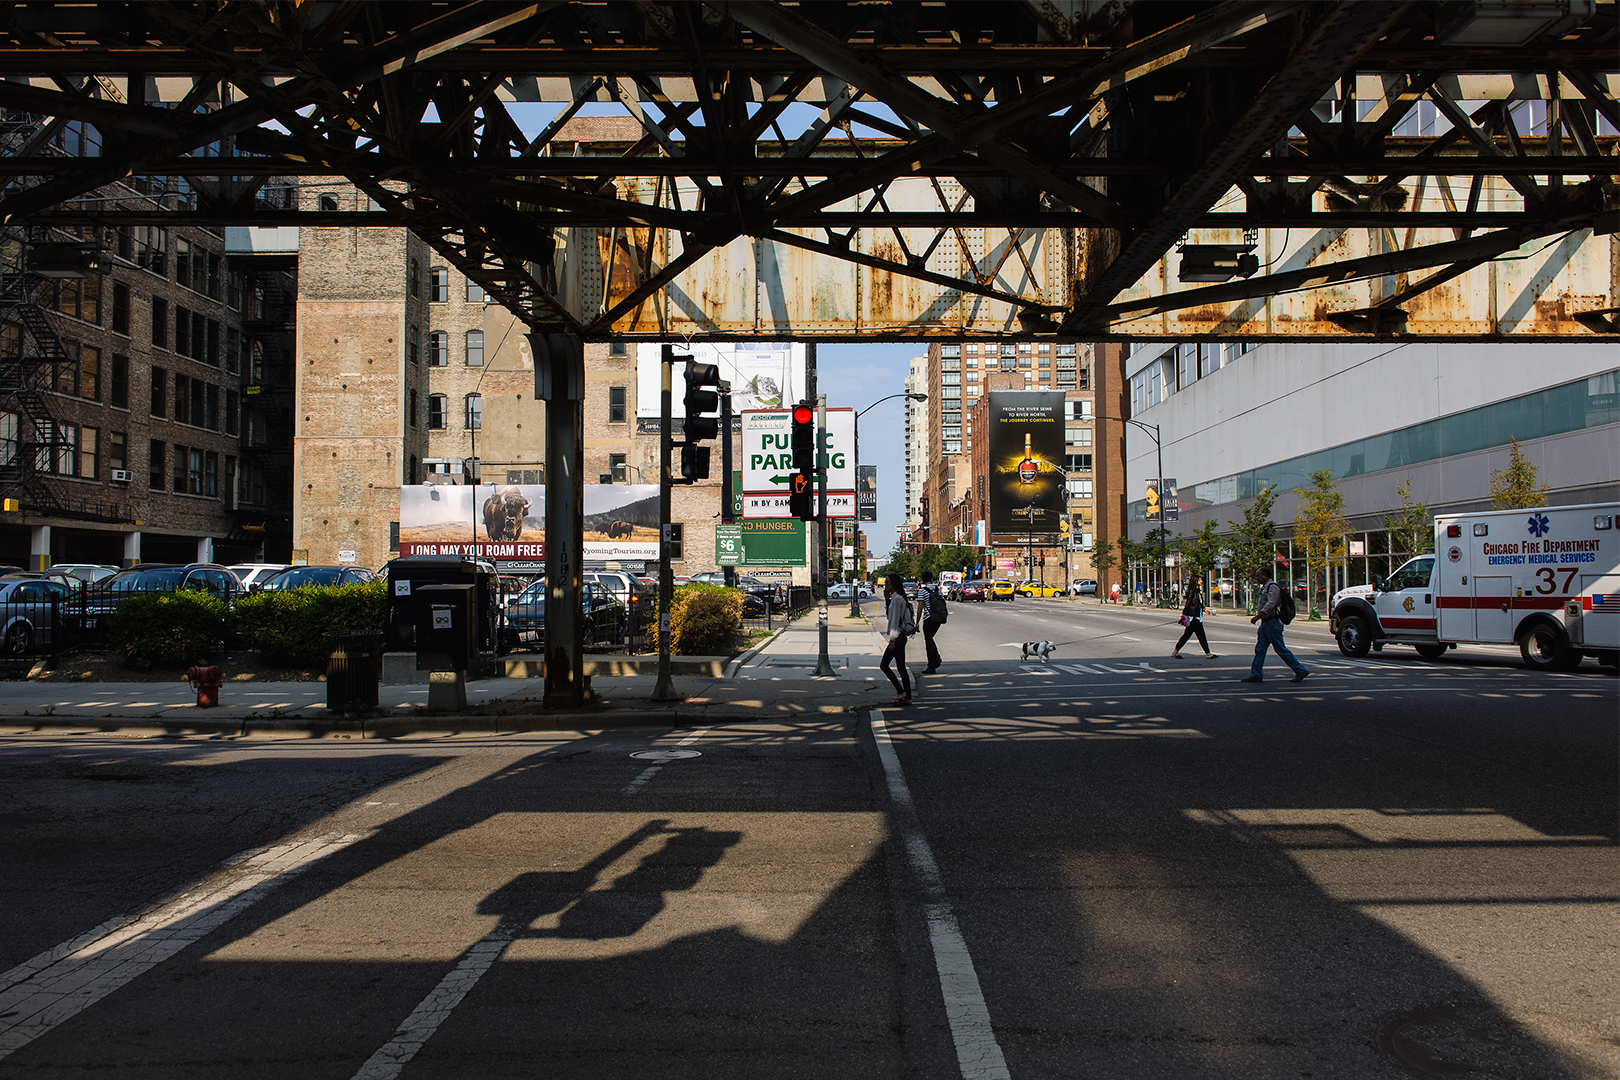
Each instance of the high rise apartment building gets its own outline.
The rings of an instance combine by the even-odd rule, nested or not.
[[[905,414],[905,467],[904,482],[905,530],[908,535],[921,526],[930,464],[928,453],[932,399],[918,401],[908,398],[904,400]],[[927,394],[929,385],[928,374],[928,356],[911,359],[903,387],[907,394]]]

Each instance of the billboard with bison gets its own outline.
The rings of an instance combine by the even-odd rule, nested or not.
[[[400,554],[478,555],[500,563],[535,563],[544,559],[544,485],[484,485],[471,486],[427,485],[402,487],[400,502]],[[584,559],[657,561],[659,537],[658,487],[654,485],[584,485]]]

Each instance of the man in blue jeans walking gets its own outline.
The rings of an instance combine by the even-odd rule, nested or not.
[[[1292,682],[1301,683],[1311,673],[1302,667],[1283,642],[1283,623],[1281,617],[1282,587],[1272,580],[1270,568],[1262,568],[1259,572],[1260,591],[1256,615],[1251,618],[1251,623],[1259,623],[1258,640],[1250,675],[1240,681],[1247,683],[1263,682],[1262,669],[1268,648],[1275,649],[1276,653],[1295,673]]]

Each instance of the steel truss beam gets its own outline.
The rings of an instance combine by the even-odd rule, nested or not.
[[[1561,22],[1527,8],[1520,41],[1453,47],[1469,9],[1338,0],[1070,6],[971,3],[697,3],[464,0],[388,5],[152,2],[14,5],[0,12],[0,107],[63,129],[90,124],[100,133],[100,155],[75,157],[39,138],[0,158],[0,219],[105,224],[395,224],[408,227],[528,323],[598,337],[1224,336],[1273,336],[1291,303],[1286,337],[1507,336],[1528,330],[1487,300],[1551,241],[1558,263],[1536,265],[1535,286],[1568,298],[1536,334],[1613,336],[1614,321],[1593,315],[1620,304],[1608,237],[1615,227],[1620,25],[1613,0]],[[1252,243],[1267,271],[1246,281],[1184,288],[1176,279],[1178,243]],[[335,178],[354,183],[381,211],[324,215],[266,194]],[[130,175],[177,192],[145,210],[97,199]],[[617,102],[633,129],[577,115],[593,102]],[[519,110],[527,102],[554,102],[563,110],[537,125]],[[582,280],[601,303],[581,308]]]

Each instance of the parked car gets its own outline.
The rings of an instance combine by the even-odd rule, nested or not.
[[[622,571],[587,571],[581,576],[584,582],[597,584],[608,590],[625,607],[629,644],[638,644],[644,638],[647,615],[657,603],[657,583],[650,585],[638,576]]]
[[[767,582],[752,575],[738,574],[736,578],[737,586],[747,594],[763,599],[768,597],[773,611],[785,609],[789,601],[788,587],[779,583]],[[724,586],[725,582],[723,572],[709,572],[692,576],[691,583]],[[764,613],[761,603],[760,614]]]
[[[291,568],[291,564],[279,563],[246,563],[229,565],[228,569],[235,573],[244,586],[250,590],[257,584],[261,584],[270,577],[284,570]]]
[[[101,564],[64,564],[52,565],[45,570],[47,574],[58,573],[73,577],[87,583],[93,583],[116,574],[120,567]]]
[[[537,578],[525,589],[502,605],[500,635],[501,651],[520,649],[544,653],[545,647],[547,586],[544,578]],[[587,581],[582,586],[581,606],[585,615],[584,644],[586,649],[619,648],[625,646],[628,627],[628,613],[624,604],[603,584]]]
[[[828,586],[827,594],[828,600],[849,600],[855,587],[848,583],[834,583]],[[872,597],[871,590],[863,585],[858,588],[858,597],[863,600]]]
[[[1009,580],[998,580],[992,583],[990,600],[1003,600],[1011,602],[1015,599],[1016,591],[1014,583]]]
[[[1067,594],[1073,596],[1096,596],[1098,582],[1094,579],[1075,579],[1068,588]]]
[[[966,581],[960,586],[958,599],[961,601],[982,603],[986,600],[989,592],[989,586],[982,580]]]
[[[0,648],[5,656],[26,657],[55,649],[62,633],[70,629],[77,617],[74,607],[77,598],[69,589],[58,582],[39,577],[26,578],[10,576],[0,579]]]
[[[1034,581],[1028,581],[1019,585],[1016,590],[1019,595],[1034,597],[1054,597],[1062,594],[1063,590],[1058,585],[1049,585]]]
[[[208,563],[186,564],[145,564],[124,570],[92,585],[86,593],[84,623],[85,629],[100,629],[105,619],[123,601],[136,594],[194,589],[205,591],[231,604],[247,593],[236,575],[223,565]]]
[[[284,591],[307,587],[322,587],[362,583],[375,580],[376,575],[370,570],[355,566],[293,566],[266,578],[256,587],[254,591]]]

